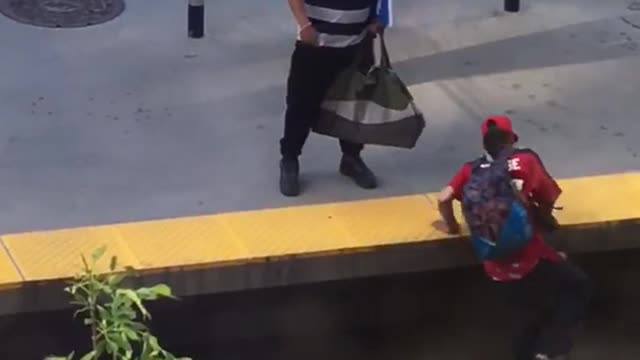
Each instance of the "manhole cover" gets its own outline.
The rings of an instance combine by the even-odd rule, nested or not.
[[[16,21],[36,26],[60,28],[73,28],[90,26],[106,22],[115,18],[121,14],[125,8],[124,0],[0,0],[0,13]]]

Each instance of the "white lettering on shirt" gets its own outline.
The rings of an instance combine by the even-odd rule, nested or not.
[[[511,182],[512,185],[516,190],[521,191],[522,191],[524,183],[524,180],[520,179],[513,179]]]
[[[520,159],[518,158],[513,158],[508,160],[508,169],[511,173],[511,171],[516,171],[521,170],[520,163]]]

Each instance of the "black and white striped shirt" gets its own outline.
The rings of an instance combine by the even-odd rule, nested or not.
[[[320,46],[331,47],[345,47],[355,45],[361,42],[366,37],[366,28],[374,15],[376,10],[377,0],[304,0],[306,13],[312,24],[319,34],[318,41]]]

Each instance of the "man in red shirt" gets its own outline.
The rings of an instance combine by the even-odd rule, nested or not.
[[[583,316],[591,293],[591,285],[586,275],[579,269],[567,262],[565,257],[545,242],[543,232],[555,225],[552,211],[561,191],[555,180],[549,175],[537,154],[533,150],[513,148],[519,137],[514,133],[510,118],[501,115],[489,117],[481,124],[485,153],[482,159],[488,165],[504,150],[513,151],[508,161],[508,169],[512,179],[512,185],[526,197],[532,225],[532,238],[527,244],[505,257],[497,260],[483,262],[485,271],[491,279],[502,284],[509,290],[512,304],[517,311],[514,317],[516,327],[514,343],[516,360],[535,360],[562,359],[572,348],[570,333]],[[439,195],[439,209],[448,233],[456,234],[460,232],[460,226],[453,212],[453,200],[461,201],[465,184],[470,180],[473,161],[463,165]],[[551,299],[551,309],[544,309],[547,299]],[[551,316],[545,317],[543,311],[549,310]]]

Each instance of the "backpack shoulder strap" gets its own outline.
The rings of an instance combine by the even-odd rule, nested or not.
[[[492,163],[486,157],[486,156],[482,155],[484,156],[479,157],[474,160],[470,161],[468,164],[470,165],[471,171],[472,173],[478,169],[481,168],[482,165]]]

